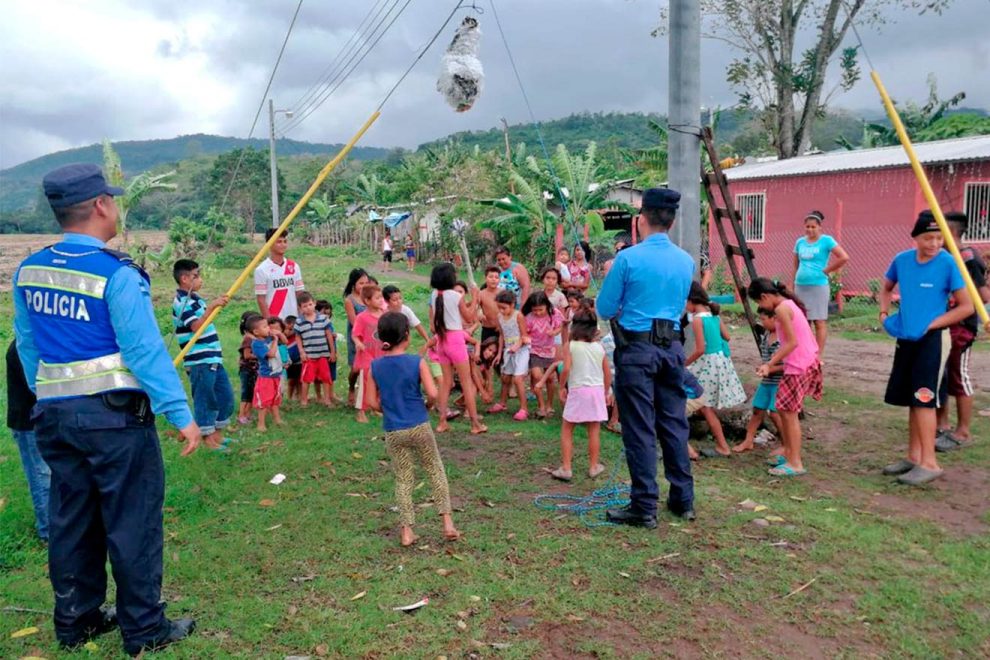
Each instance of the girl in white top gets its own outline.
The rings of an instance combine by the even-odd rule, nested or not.
[[[599,461],[600,447],[600,424],[608,419],[607,407],[610,399],[611,377],[604,348],[598,340],[598,320],[594,311],[586,307],[580,309],[572,319],[570,339],[565,351],[560,398],[564,404],[563,419],[561,430],[561,466],[553,470],[547,470],[552,477],[564,481],[570,481],[572,474],[573,434],[575,425],[582,424],[588,431],[589,477],[593,478],[604,472],[605,468]]]
[[[393,257],[393,246],[390,231],[386,229],[382,243],[383,259],[383,266],[384,272],[389,272],[390,270]]]

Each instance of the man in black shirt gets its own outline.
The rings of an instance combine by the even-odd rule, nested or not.
[[[956,399],[957,411],[957,424],[953,430],[950,425],[948,404],[938,409],[938,433],[935,446],[937,451],[946,452],[962,448],[972,443],[970,428],[973,415],[973,397],[975,389],[969,369],[971,349],[979,329],[979,317],[975,313],[950,329],[951,348],[947,364],[948,394]],[[970,276],[978,290],[983,304],[990,302],[990,289],[987,285],[987,266],[972,247],[960,247],[960,251]],[[963,213],[951,212],[944,215],[956,245],[962,245],[962,238],[966,233],[969,218]],[[974,301],[974,305],[982,303]]]
[[[48,541],[48,506],[51,471],[38,450],[31,413],[36,401],[35,395],[29,388],[15,346],[15,342],[11,342],[6,355],[7,367],[6,371],[7,383],[7,425],[18,445],[34,508],[36,526],[39,537],[44,541]]]

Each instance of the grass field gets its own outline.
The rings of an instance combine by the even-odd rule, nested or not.
[[[767,476],[762,453],[695,464],[698,522],[688,525],[663,515],[657,532],[584,525],[575,517],[535,508],[532,498],[543,491],[584,495],[600,484],[581,476],[570,485],[552,483],[540,469],[557,461],[558,424],[488,416],[489,435],[472,439],[463,421],[440,440],[463,541],[445,545],[427,502],[429,487],[418,488],[420,542],[410,550],[398,547],[392,483],[379,427],[357,425],[350,410],[286,409],[287,427],[262,435],[244,427],[227,455],[203,451],[181,460],[177,443],[163,436],[167,475],[164,595],[170,616],[196,616],[200,627],[191,639],[159,655],[173,658],[394,657],[606,658],[699,657],[990,657],[989,418],[977,417],[978,446],[943,458],[948,476],[928,488],[908,490],[879,475],[879,467],[897,457],[904,443],[907,415],[880,404],[878,375],[889,366],[889,344],[835,338],[826,367],[826,398],[813,406],[806,423],[808,477],[786,482]],[[0,607],[39,611],[4,611],[0,619],[0,657],[70,657],[57,649],[52,632],[45,549],[34,537],[30,503],[15,447],[5,430],[0,441]],[[372,257],[304,248],[293,251],[311,291],[334,301],[338,331],[346,325],[339,303],[346,271]],[[231,373],[236,375],[237,317],[254,303],[244,290],[221,317],[220,328]],[[222,253],[205,268],[206,295],[216,296],[248,257]],[[398,283],[415,310],[425,309],[425,269],[411,279],[402,271],[379,279]],[[156,273],[155,302],[163,334],[170,332],[171,283],[165,273]],[[753,350],[740,328],[735,366],[750,386]],[[80,657],[123,657],[118,635],[107,635]],[[602,454],[611,469],[621,457],[619,437],[605,434]],[[431,602],[413,615],[391,610],[425,597]],[[575,473],[586,471],[586,455],[578,440]],[[39,633],[13,639],[10,634],[33,625]],[[746,499],[768,508],[755,512],[739,505]],[[10,293],[4,293],[0,310],[10,317]],[[288,476],[280,487],[268,482],[278,472]],[[983,392],[976,408],[990,408],[990,398]],[[0,336],[10,340],[9,323]]]

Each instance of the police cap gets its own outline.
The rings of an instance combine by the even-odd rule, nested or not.
[[[641,206],[642,208],[669,209],[675,210],[679,208],[680,193],[674,190],[666,188],[651,188],[644,191]]]
[[[114,196],[125,194],[123,188],[108,186],[101,169],[98,165],[85,163],[76,163],[63,166],[50,172],[43,178],[43,188],[50,205],[54,209],[69,207],[104,194]]]

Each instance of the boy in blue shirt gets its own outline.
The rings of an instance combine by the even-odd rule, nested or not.
[[[257,358],[259,367],[254,393],[253,405],[259,412],[257,431],[266,432],[266,416],[270,411],[274,423],[279,426],[283,424],[280,414],[280,406],[282,401],[281,378],[283,366],[278,345],[285,342],[285,337],[279,329],[273,329],[265,318],[259,316],[250,318],[246,327],[253,337],[251,348],[253,355]]]
[[[907,458],[884,467],[883,474],[898,475],[898,482],[910,485],[922,485],[943,475],[936,459],[935,446],[937,420],[935,411],[945,400],[948,391],[945,367],[950,348],[948,328],[972,314],[973,306],[960,273],[952,257],[942,249],[943,237],[932,213],[924,210],[919,216],[911,234],[917,248],[898,254],[888,268],[880,298],[880,321],[897,342],[892,369],[884,401],[891,405],[909,407],[909,444]],[[888,315],[894,287],[899,287],[901,297],[899,313]],[[954,297],[957,305],[947,312],[949,301]]]
[[[184,365],[190,381],[193,398],[194,417],[202,432],[205,444],[214,449],[222,448],[223,440],[223,429],[228,426],[235,407],[234,393],[223,363],[220,339],[212,322],[203,332],[184,358]],[[198,265],[194,260],[180,259],[173,264],[173,277],[178,286],[172,307],[173,323],[180,348],[184,348],[209,314],[228,303],[229,299],[225,294],[209,305],[197,292],[203,284]]]

